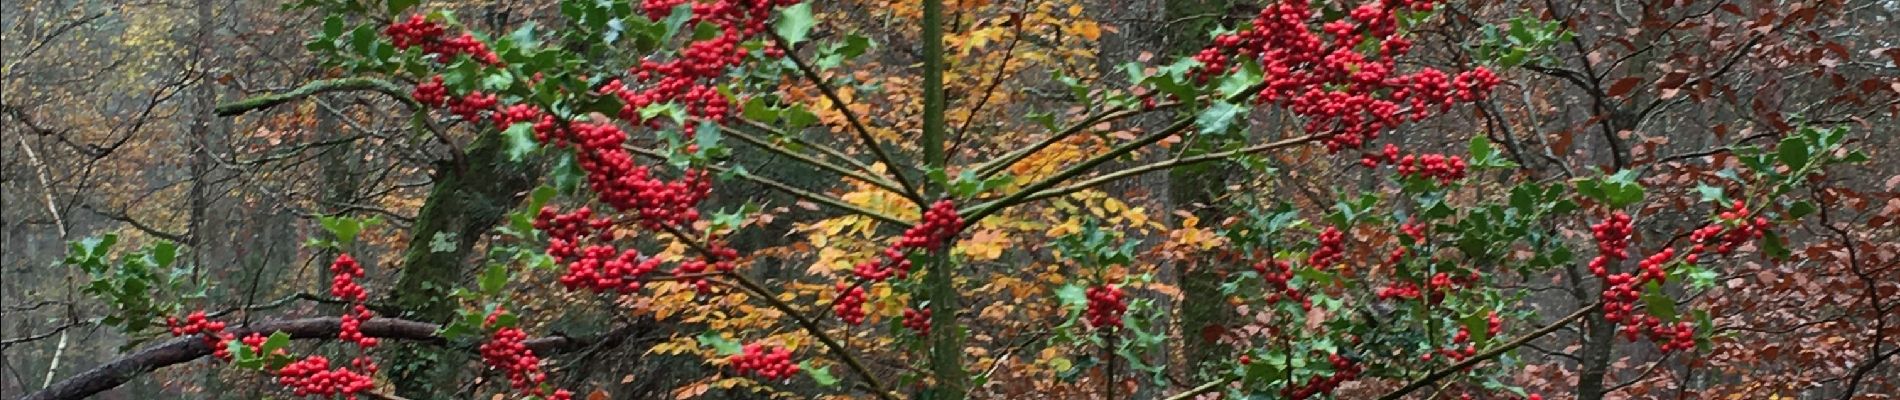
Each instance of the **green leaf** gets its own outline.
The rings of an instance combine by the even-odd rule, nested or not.
[[[386,3],[388,11],[391,16],[399,16],[409,8],[419,3],[422,0],[387,0]]]
[[[809,360],[799,362],[800,369],[806,372],[819,385],[825,387],[834,387],[841,381],[833,375],[828,369],[828,367],[822,368],[814,367]]]
[[[1073,310],[1080,310],[1087,308],[1087,301],[1085,289],[1078,285],[1071,283],[1058,288],[1055,293],[1063,307]]]
[[[225,342],[227,350],[233,357],[235,363],[238,367],[246,369],[261,369],[263,366],[262,358],[255,354],[249,346],[245,345],[240,341],[235,339]]]
[[[814,19],[811,11],[809,2],[801,2],[795,5],[781,9],[779,18],[774,25],[775,32],[786,40],[788,45],[795,46],[807,38],[814,24]]]
[[[1481,344],[1485,343],[1489,338],[1489,333],[1488,312],[1481,310],[1464,317],[1461,321],[1463,326],[1469,334],[1472,343]]]
[[[1794,171],[1798,171],[1807,165],[1810,156],[1807,144],[1798,137],[1792,136],[1783,139],[1777,147],[1777,156],[1780,161]]]
[[[1649,313],[1667,322],[1675,322],[1678,318],[1674,300],[1665,294],[1661,285],[1653,281],[1647,284],[1642,298]]]
[[[712,347],[719,355],[726,356],[742,353],[744,347],[736,342],[726,339],[718,331],[706,331],[695,338],[701,346]]]
[[[1196,117],[1195,123],[1199,128],[1199,132],[1203,134],[1212,134],[1226,132],[1241,113],[1245,111],[1245,108],[1225,101],[1213,103]]]
[[[509,278],[509,271],[505,264],[498,263],[490,266],[483,274],[479,283],[481,291],[489,295],[497,294],[504,286]]]
[[[260,353],[265,356],[272,354],[277,350],[286,348],[289,345],[291,338],[287,333],[281,331],[277,331],[272,333],[260,347]]]
[[[340,15],[332,14],[324,20],[322,27],[324,38],[331,39],[335,39],[343,34],[344,23]]]
[[[428,246],[432,253],[445,253],[455,251],[458,247],[457,240],[455,232],[437,232],[432,238]]]
[[[1803,217],[1818,211],[1816,207],[1813,203],[1806,201],[1798,201],[1790,206],[1787,211],[1787,218],[1790,220],[1797,220]]]
[[[532,124],[525,122],[518,122],[513,124],[503,132],[505,150],[511,161],[519,162],[538,148],[532,133]]]
[[[780,112],[771,108],[765,101],[763,97],[753,97],[746,102],[743,108],[742,116],[749,120],[755,121],[768,124],[775,123],[779,117]]]
[[[1775,230],[1765,230],[1762,238],[1758,240],[1761,244],[1762,251],[1771,258],[1779,260],[1785,260],[1791,256],[1791,251],[1786,248],[1780,235]]]
[[[1715,281],[1719,278],[1720,274],[1716,271],[1698,266],[1690,266],[1687,274],[1690,287],[1694,289],[1706,289],[1715,287]]]
[[[1713,202],[1717,204],[1728,204],[1729,202],[1726,198],[1724,191],[1721,187],[1713,186],[1698,182],[1696,190],[1700,195],[1702,201],[1707,202]]]
[[[358,220],[352,218],[344,217],[325,216],[319,219],[320,225],[334,237],[338,242],[346,245],[352,243],[360,231],[362,227]]]
[[[156,267],[168,267],[176,259],[177,253],[177,245],[169,241],[160,241],[152,246],[151,254]]]

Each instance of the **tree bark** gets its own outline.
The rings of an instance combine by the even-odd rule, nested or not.
[[[477,240],[499,224],[538,181],[540,173],[533,163],[511,161],[505,151],[499,132],[485,132],[471,145],[464,166],[442,161],[437,165],[434,184],[414,223],[402,264],[403,268],[389,301],[406,313],[403,317],[424,321],[443,322],[453,318],[456,304],[450,294],[473,264],[467,262]],[[397,346],[395,359],[406,361],[388,367],[394,381],[407,383],[398,388],[397,395],[414,398],[434,398],[435,390],[441,383],[457,381],[461,369],[445,367],[459,364],[467,355],[418,346]],[[452,251],[435,251],[431,245],[440,236],[456,245]]]

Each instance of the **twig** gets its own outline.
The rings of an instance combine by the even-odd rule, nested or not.
[[[833,355],[841,359],[870,386],[873,394],[884,400],[895,400],[899,399],[863,363],[846,348],[828,335],[817,323],[780,299],[770,291],[749,278],[736,273],[723,273],[724,277],[729,278],[741,288],[766,302],[773,308],[793,318],[802,328],[815,337],[830,350]],[[718,256],[702,241],[690,234],[670,225],[662,225],[662,230],[672,235],[709,259],[714,259]]]
[[[715,166],[706,167],[717,172],[730,172],[740,178],[748,180],[791,195],[797,198],[822,204],[903,227],[910,227],[911,223],[896,217],[854,205],[837,198],[801,189],[785,183],[752,174],[742,170],[736,170]],[[639,155],[661,160],[666,160],[665,156],[653,150],[629,146],[623,146],[629,151]]]
[[[340,78],[312,81],[298,88],[286,92],[262,95],[216,106],[214,111],[217,116],[234,116],[328,92],[369,90],[389,95],[413,107],[420,107],[407,93],[394,83],[385,80],[369,78]]]
[[[847,104],[814,69],[798,57],[792,44],[774,32],[767,31],[786,55],[786,59],[791,61],[807,80],[813,83],[847,121],[862,142],[888,169],[890,174],[903,190],[902,194],[920,206],[926,203],[915,185],[911,184],[905,176],[901,165],[895,162]]]
[[[864,174],[803,154],[798,153],[735,128],[720,126],[721,130],[729,135],[747,143],[773,153],[789,157],[794,160],[875,186],[901,195],[904,191],[893,182]]]
[[[1411,392],[1429,385],[1439,380],[1464,371],[1477,364],[1494,358],[1543,336],[1556,331],[1562,327],[1582,318],[1600,306],[1601,302],[1593,302],[1580,308],[1568,316],[1512,341],[1498,346],[1464,360],[1447,368],[1433,372],[1400,388],[1380,396],[1378,400],[1396,400]]]

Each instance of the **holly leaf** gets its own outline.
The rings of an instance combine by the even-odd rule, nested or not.
[[[506,283],[509,278],[509,272],[507,268],[504,264],[497,263],[489,267],[483,274],[479,283],[482,292],[491,295],[497,294]]]
[[[1212,134],[1226,132],[1245,109],[1232,103],[1222,101],[1213,103],[1196,117],[1195,123],[1199,128],[1199,132],[1203,134]]]
[[[388,11],[391,16],[399,16],[409,8],[419,3],[422,0],[387,0],[386,4]]]
[[[1644,302],[1649,313],[1667,322],[1675,322],[1678,318],[1674,300],[1665,294],[1661,286],[1655,282],[1650,282],[1646,287],[1645,291],[1641,298]]]
[[[794,46],[806,39],[815,21],[811,11],[809,2],[801,2],[795,5],[781,9],[779,17],[774,27],[775,32],[787,41],[787,45]]]
[[[819,385],[825,387],[834,387],[841,381],[831,373],[827,367],[817,367],[813,366],[810,360],[800,361],[799,366],[801,370],[806,372]]]
[[[1777,157],[1781,162],[1789,167],[1791,171],[1796,171],[1800,170],[1808,164],[1810,156],[1809,150],[1806,143],[1799,137],[1792,136],[1783,139],[1777,147]]]
[[[696,337],[697,342],[702,346],[710,347],[723,356],[727,356],[741,353],[743,350],[743,346],[736,342],[724,338],[721,334],[716,331],[707,331]]]
[[[518,122],[513,124],[503,132],[505,151],[511,161],[520,162],[529,154],[536,150],[538,146],[534,140],[532,129],[532,124],[525,122]]]
[[[1076,310],[1085,309],[1087,305],[1086,291],[1081,286],[1071,283],[1058,288],[1055,292],[1060,302],[1064,308]]]

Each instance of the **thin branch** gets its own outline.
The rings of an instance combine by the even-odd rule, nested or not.
[[[999,200],[989,203],[969,214],[966,221],[978,221],[1005,208],[1020,204],[1028,197],[1038,192],[1049,189],[1089,171],[1098,166],[1151,144],[1156,143],[1180,133],[1194,124],[1194,117],[1185,117],[1159,132],[1141,137],[1117,146],[1109,151],[1073,165],[1053,175],[1026,187]],[[1267,87],[1266,82],[1261,81],[1225,99],[1231,102],[1252,97]]]
[[[1184,392],[1169,397],[1165,400],[1185,400],[1192,399],[1200,395],[1212,392],[1222,387],[1227,385],[1235,380],[1233,377],[1226,377],[1196,387]]]
[[[913,224],[893,216],[858,206],[837,198],[801,189],[791,185],[745,171],[716,166],[709,166],[706,168],[718,172],[729,172],[735,176],[785,193],[797,198],[829,206],[855,214],[865,216],[902,227],[908,227]],[[623,146],[629,151],[642,156],[660,160],[667,159],[664,155],[652,150],[630,146]]]
[[[733,273],[723,273],[725,277],[729,278],[739,286],[776,309],[793,318],[802,328],[815,337],[837,357],[841,359],[870,386],[870,391],[879,398],[885,400],[896,400],[900,398],[892,392],[855,356],[845,347],[832,338],[813,320],[782,300],[768,289],[741,274]],[[717,262],[718,255],[712,251],[707,244],[694,236],[671,225],[662,225],[662,230],[672,235],[695,251]]]
[[[902,166],[894,162],[890,156],[854,112],[850,110],[848,105],[810,65],[798,57],[792,44],[774,32],[768,31],[779,47],[784,50],[787,60],[791,60],[798,70],[831,102],[833,106],[847,121],[864,145],[885,165],[896,182],[905,190],[900,193],[922,207],[925,202],[917,187],[909,182],[902,170]]]
[[[1206,162],[1227,159],[1239,155],[1256,153],[1289,147],[1319,140],[1324,137],[1315,133],[1288,139],[1251,146],[1245,148],[1175,159],[1123,169],[1062,187],[1039,192],[1023,198],[1024,202],[1032,201],[1065,195],[1110,182],[1150,172]]]
[[[312,81],[296,89],[280,93],[262,95],[217,105],[214,110],[217,116],[235,116],[320,94],[331,92],[368,90],[383,93],[395,98],[413,107],[419,107],[406,91],[395,84],[385,80],[369,78],[340,78]]]
[[[1029,146],[1005,154],[995,160],[980,165],[976,169],[978,178],[988,178],[1007,169],[1023,159],[1078,133],[1084,132],[1089,128],[1103,123],[1110,122],[1152,111],[1157,111],[1172,108],[1182,104],[1177,102],[1157,105],[1154,109],[1148,110],[1125,108],[1119,108],[1101,111],[1088,117]]]
[[[901,398],[893,393],[856,357],[845,347],[832,338],[814,321],[806,317],[797,310],[781,300],[767,289],[740,274],[728,274],[738,285],[766,302],[772,307],[790,316],[804,329],[815,337],[835,355],[841,359],[871,387],[871,392],[882,400],[894,400]]]
[[[811,148],[825,154],[843,161],[860,171],[870,173],[874,172],[874,168],[852,156],[832,147],[802,139],[794,135],[785,134],[784,137],[800,145]],[[749,126],[763,131],[778,132],[775,128],[756,121],[741,118],[737,120]]]
[[[747,143],[773,153],[789,157],[797,161],[847,177],[855,179],[892,192],[902,194],[903,190],[894,183],[884,179],[867,175],[803,154],[796,152],[747,133],[739,129],[725,126],[719,128],[729,135]]]
[[[1564,326],[1582,318],[1600,306],[1600,302],[1594,302],[1580,308],[1568,316],[1536,330],[1508,343],[1503,344],[1464,360],[1447,368],[1435,371],[1398,389],[1379,396],[1378,400],[1396,400],[1416,390],[1430,385],[1439,380],[1464,371],[1477,364],[1499,356],[1531,341],[1558,330]]]

